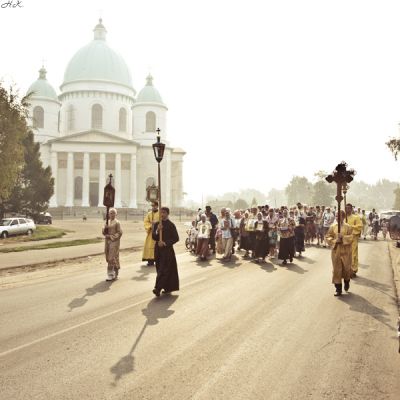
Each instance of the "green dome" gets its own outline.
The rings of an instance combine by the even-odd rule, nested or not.
[[[137,98],[137,102],[146,102],[159,103],[163,104],[163,103],[162,99],[158,91],[153,85],[152,80],[153,82],[153,78],[150,74],[149,76],[148,74],[146,86],[140,91]]]
[[[27,94],[31,93],[31,97],[43,97],[58,101],[58,97],[54,89],[48,82],[46,78],[46,74],[47,72],[43,66],[39,71],[39,78],[28,88]]]
[[[65,72],[63,85],[71,82],[84,80],[87,81],[94,80],[107,81],[124,85],[132,88],[132,81],[130,72],[123,58],[108,46],[105,40],[106,36],[106,30],[100,19],[94,30],[94,40],[87,45],[83,47],[73,56],[68,65]]]

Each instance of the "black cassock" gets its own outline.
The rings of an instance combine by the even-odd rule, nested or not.
[[[177,263],[174,250],[173,245],[179,241],[178,233],[175,225],[170,220],[162,221],[162,238],[166,245],[165,247],[158,247],[159,236],[156,232],[159,224],[158,222],[153,225],[152,238],[157,242],[155,246],[155,259],[157,274],[155,289],[159,291],[163,289],[167,292],[170,292],[179,290],[179,279],[177,267]]]

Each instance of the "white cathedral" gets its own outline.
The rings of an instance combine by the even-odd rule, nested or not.
[[[114,176],[114,185],[116,190],[115,207],[143,208],[147,206],[146,189],[153,184],[157,185],[157,163],[154,157],[152,145],[156,140],[156,128],[161,129],[161,141],[166,143],[164,158],[161,163],[162,195],[162,203],[172,208],[182,207],[183,198],[182,167],[185,152],[181,149],[171,147],[166,138],[166,120],[167,108],[154,85],[152,75],[147,76],[147,83],[137,96],[132,84],[130,70],[122,57],[107,45],[106,38],[106,31],[101,19],[94,29],[94,39],[75,54],[67,65],[59,96],[46,79],[46,71],[43,66],[39,73],[39,77],[27,91],[31,93],[29,110],[36,141],[40,143],[41,156],[44,166],[50,166],[55,180],[54,194],[50,201],[50,207],[95,207],[102,206],[104,186],[110,173]]]

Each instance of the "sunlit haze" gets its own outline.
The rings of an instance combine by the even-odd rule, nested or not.
[[[199,200],[204,196],[253,187],[267,194],[272,187],[283,189],[293,175],[303,175],[311,179],[317,170],[332,171],[338,162],[345,159],[357,172],[357,178],[372,184],[382,178],[400,181],[400,168],[384,143],[391,137],[397,136],[400,117],[400,1],[231,1],[148,0],[144,1],[70,1],[22,0],[23,8],[0,8],[1,61],[0,75],[6,83],[13,81],[23,94],[36,78],[43,61],[48,72],[47,79],[58,91],[68,62],[78,49],[92,40],[94,27],[101,16],[108,33],[106,42],[123,56],[131,70],[134,87],[138,92],[145,84],[146,75],[151,72],[156,86],[168,107],[168,138],[172,145],[185,149],[184,184],[187,199]]]

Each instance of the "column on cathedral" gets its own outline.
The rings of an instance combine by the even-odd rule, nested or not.
[[[68,152],[67,159],[67,166],[66,187],[66,199],[65,206],[68,207],[72,207],[74,204],[74,179],[73,175],[74,171],[74,153],[72,152]]]
[[[103,205],[103,196],[104,188],[106,180],[105,173],[106,175],[106,157],[105,153],[100,153],[99,168],[99,186],[98,207],[102,207]]]
[[[130,167],[130,190],[129,207],[132,208],[137,208],[137,174],[136,172],[137,168],[136,163],[137,165],[137,158],[136,154],[131,154]]]
[[[116,153],[115,156],[115,207],[120,209],[121,205],[121,189],[122,191],[121,182],[121,153]]]
[[[165,193],[166,195],[164,203],[167,207],[172,207],[171,200],[171,154],[168,150],[166,153],[165,161],[166,165],[165,164],[166,172],[166,178]]]
[[[58,165],[58,155],[56,151],[52,151],[51,154],[51,162],[50,164],[52,172],[52,175],[54,179],[54,192],[50,200],[49,205],[51,207],[56,207],[58,206],[57,201],[57,187]]]
[[[90,162],[89,153],[85,152],[83,156],[83,173],[82,194],[82,206],[85,207],[89,207],[89,178]]]

